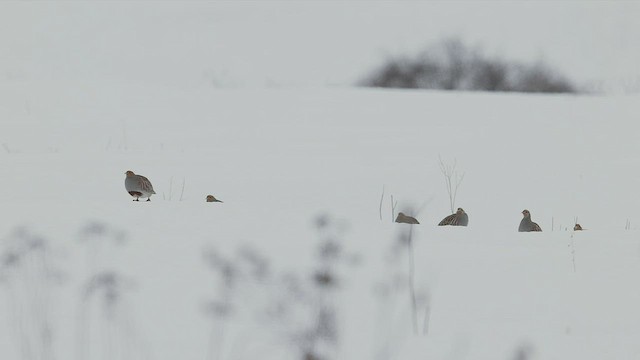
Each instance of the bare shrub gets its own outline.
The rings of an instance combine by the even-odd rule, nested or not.
[[[457,159],[454,159],[453,163],[451,164],[444,163],[441,157],[439,157],[439,161],[440,169],[444,177],[450,204],[450,209],[452,213],[455,213],[455,204],[457,196],[458,189],[464,178],[465,173],[459,174],[457,170]]]
[[[541,61],[531,63],[522,63],[484,55],[480,49],[471,47],[467,45],[459,39],[450,38],[444,40],[429,47],[415,56],[394,57],[386,60],[382,65],[375,69],[361,81],[359,85],[372,87],[422,89],[521,92],[552,93],[577,93],[577,88],[570,80]]]

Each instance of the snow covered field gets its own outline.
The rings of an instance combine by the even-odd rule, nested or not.
[[[638,233],[640,193],[640,96],[603,97],[396,91],[333,88],[317,89],[216,90],[208,87],[172,88],[123,82],[55,83],[6,80],[0,83],[0,252],[1,256],[0,359],[300,359],[307,350],[346,359],[640,359],[640,238]],[[438,157],[465,173],[456,202],[470,214],[469,228],[438,228],[436,224],[451,212]],[[391,223],[391,194],[398,203],[396,211],[414,212],[421,224],[413,227],[418,335],[413,331],[407,244],[400,240],[410,225]],[[149,177],[157,193],[150,202],[132,202],[123,185],[127,169]],[[335,332],[316,334],[319,309],[329,309],[335,317]],[[517,233],[522,210],[527,208],[543,233]],[[318,247],[336,242],[344,256],[318,257]],[[340,275],[323,286],[314,276],[318,268]],[[225,203],[204,203],[205,195],[213,194]],[[587,231],[571,232],[575,216]],[[379,206],[383,188],[382,221]]]

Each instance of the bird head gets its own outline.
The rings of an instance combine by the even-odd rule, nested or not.
[[[529,211],[525,209],[525,210],[522,211],[522,213],[524,216],[525,217],[530,217],[530,213]]]
[[[136,175],[135,174],[133,171],[127,170],[129,171],[125,171],[127,172],[125,173],[127,177],[132,176]]]
[[[457,215],[463,214],[465,213],[463,209],[462,208],[458,208],[456,213],[459,214]]]

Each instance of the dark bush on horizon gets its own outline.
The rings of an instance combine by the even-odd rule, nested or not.
[[[449,39],[432,46],[418,55],[413,57],[408,56],[392,58],[373,71],[361,81],[358,85],[369,87],[455,90],[478,91],[526,92],[535,93],[578,93],[577,87],[565,77],[542,62],[527,64],[487,56],[478,50],[465,45],[462,41],[455,39]]]

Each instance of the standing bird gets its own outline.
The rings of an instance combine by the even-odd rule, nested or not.
[[[403,212],[399,212],[397,217],[395,221],[397,223],[417,224],[419,224],[418,220],[416,218],[409,216],[405,215]]]
[[[525,210],[522,211],[523,216],[524,216],[520,223],[518,231],[521,232],[533,232],[531,231],[537,232],[542,231],[541,227],[536,223],[531,220],[531,215],[529,211],[525,209]]]
[[[222,203],[223,201],[217,199],[212,195],[207,195],[206,200],[206,202],[220,202]]]
[[[139,197],[147,198],[147,201],[150,201],[150,196],[156,193],[153,188],[151,182],[145,177],[141,175],[137,175],[131,171],[127,171],[125,181],[125,187],[127,191],[131,196],[135,198],[134,201],[139,201]]]
[[[455,213],[444,218],[438,225],[439,226],[451,225],[452,226],[467,226],[469,220],[468,216],[462,208],[458,208],[456,212],[457,213]]]

